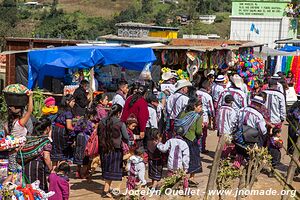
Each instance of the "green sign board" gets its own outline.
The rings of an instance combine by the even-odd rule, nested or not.
[[[288,2],[284,1],[269,2],[265,1],[257,1],[253,0],[255,1],[233,1],[232,4],[232,16],[245,16],[266,17],[283,17],[285,14],[285,9],[287,6]]]

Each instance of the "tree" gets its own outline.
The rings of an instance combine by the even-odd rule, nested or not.
[[[166,13],[161,10],[160,10],[155,17],[155,24],[159,26],[164,26],[166,25],[167,19],[168,18]]]
[[[18,20],[17,15],[17,8],[15,0],[4,0],[1,5],[0,8],[1,17],[0,20],[4,22],[9,24],[10,26],[15,27],[16,24]]]
[[[148,14],[153,12],[153,4],[152,0],[142,0],[142,9],[141,9],[143,13],[144,13]]]

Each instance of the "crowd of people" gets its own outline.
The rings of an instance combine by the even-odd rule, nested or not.
[[[202,172],[202,167],[200,154],[208,153],[207,146],[207,136],[209,130],[217,130],[218,136],[226,135],[231,136],[232,140],[231,144],[226,144],[222,153],[223,159],[233,154],[235,161],[235,166],[239,168],[246,156],[240,149],[250,145],[256,144],[261,147],[268,147],[269,151],[272,156],[272,165],[276,168],[280,162],[282,144],[281,133],[282,123],[288,118],[294,121],[293,127],[299,128],[300,113],[298,100],[287,113],[285,95],[285,90],[293,85],[293,79],[292,74],[288,72],[287,77],[280,73],[271,77],[264,83],[256,81],[253,89],[249,89],[241,77],[237,74],[224,72],[217,74],[213,70],[196,83],[188,80],[178,80],[172,75],[164,78],[164,84],[174,84],[175,91],[166,90],[162,91],[159,85],[151,81],[144,84],[135,83],[129,86],[125,80],[118,82],[118,90],[112,100],[112,106],[108,107],[109,95],[104,93],[100,94],[93,98],[86,93],[90,82],[83,80],[73,95],[69,94],[63,97],[59,108],[53,97],[46,98],[43,110],[44,116],[35,123],[32,133],[26,129],[26,124],[32,113],[32,93],[28,94],[30,98],[25,115],[23,108],[10,107],[6,133],[16,136],[25,135],[29,132],[33,135],[48,135],[52,142],[44,147],[43,151],[37,158],[26,163],[24,171],[30,182],[40,180],[42,190],[47,191],[55,191],[55,195],[48,199],[68,199],[69,194],[68,177],[70,170],[70,162],[77,165],[75,178],[90,179],[97,166],[101,168],[102,177],[105,181],[102,197],[113,198],[111,191],[112,181],[120,181],[127,176],[126,185],[128,190],[146,186],[148,181],[146,177],[150,178],[150,187],[155,189],[159,187],[159,182],[163,177],[163,170],[166,165],[169,177],[180,170],[187,174],[189,185],[198,186],[195,175]],[[14,172],[19,166],[16,162],[16,152],[9,154],[9,171]],[[295,142],[298,134],[290,125],[289,134]],[[292,145],[289,141],[289,153],[293,151]],[[93,151],[97,153],[86,153]]]

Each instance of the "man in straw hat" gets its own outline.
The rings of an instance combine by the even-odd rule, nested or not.
[[[189,89],[187,88],[192,86],[192,84],[190,81],[183,79],[185,80],[178,80],[175,85],[175,90],[174,94],[170,95],[170,96],[167,101],[167,111],[170,121],[170,131],[173,132],[174,126],[174,119],[176,119],[179,114],[185,107],[188,103],[189,99],[189,97],[187,96]]]
[[[216,79],[215,78],[215,83],[212,87],[212,97],[215,104],[216,104],[219,98],[219,96],[224,90],[226,86],[225,83],[225,79],[224,75],[218,75]]]
[[[276,81],[272,79],[270,79],[269,84],[269,88],[264,91],[267,95],[265,104],[266,108],[270,111],[270,118],[271,124],[278,128],[281,128],[282,124],[282,123],[286,118],[286,104],[285,97],[283,93],[277,90],[277,87],[278,85]]]
[[[231,79],[231,86],[223,91],[220,95],[217,104],[218,108],[220,108],[225,102],[225,97],[229,94],[231,94],[233,96],[234,100],[232,107],[237,112],[239,112],[240,109],[247,106],[247,96],[241,89],[243,86],[243,80],[238,74],[234,74],[236,75],[231,76],[230,81]]]

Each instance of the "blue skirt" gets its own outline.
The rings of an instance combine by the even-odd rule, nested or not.
[[[149,178],[153,180],[160,181],[162,177],[163,167],[163,163],[162,159],[156,160],[149,159],[148,162],[149,167],[148,172],[148,174]]]
[[[197,138],[194,139],[194,141],[191,141],[185,138],[185,141],[189,147],[190,159],[188,173],[201,173],[203,171],[202,168],[201,158],[200,155],[200,151]]]
[[[103,179],[107,180],[120,181],[122,180],[122,174],[123,154],[121,148],[120,150],[116,150],[112,152],[105,154],[101,154],[101,161],[102,175]]]
[[[52,143],[51,160],[54,161],[64,161],[68,159],[70,153],[70,149],[68,141],[68,137],[69,138],[67,133],[66,128],[61,127],[54,125],[53,128],[52,134],[52,138],[53,142]]]

